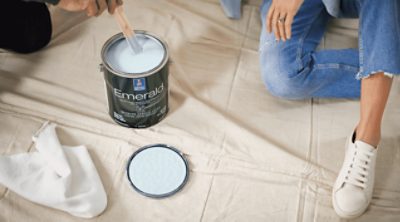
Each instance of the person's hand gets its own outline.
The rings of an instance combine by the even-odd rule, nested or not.
[[[86,10],[87,6],[88,8],[89,0],[60,0],[58,4],[57,3],[57,7],[61,8],[68,11],[81,11]]]
[[[121,5],[123,4],[122,0],[88,0],[89,2],[89,4],[86,11],[88,16],[99,16],[106,8],[110,14],[113,14],[117,6]]]
[[[297,13],[304,0],[272,0],[272,3],[267,14],[266,22],[267,28],[266,26],[267,30],[270,34],[273,30],[277,41],[281,40],[285,41],[291,38],[291,28],[294,17]]]
[[[122,0],[60,0],[60,2],[56,5],[59,7],[65,10],[70,11],[81,11],[86,10],[87,15],[90,16],[99,16],[106,8],[110,14],[114,13],[116,7],[123,4]]]

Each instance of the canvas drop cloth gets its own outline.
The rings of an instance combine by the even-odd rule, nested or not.
[[[59,124],[57,131],[62,144],[73,146],[82,144],[86,145],[103,182],[109,200],[107,210],[98,217],[85,221],[108,222],[138,221],[142,222],[163,221],[234,221],[255,222],[259,221],[296,222],[322,221],[329,222],[340,221],[331,205],[331,188],[343,160],[345,139],[357,122],[359,114],[359,102],[355,100],[333,99],[310,99],[299,101],[281,100],[270,95],[262,84],[258,60],[258,40],[261,27],[258,7],[261,1],[249,0],[243,8],[243,17],[239,20],[230,20],[226,18],[217,0],[125,0],[126,13],[134,27],[152,32],[162,37],[169,45],[171,59],[170,72],[170,111],[166,119],[152,128],[137,130],[118,126],[109,117],[102,74],[99,70],[101,48],[107,39],[120,31],[112,16],[105,14],[98,18],[86,19],[84,14],[68,13],[53,8],[54,37],[46,49],[30,55],[20,55],[2,51],[0,55],[0,155],[6,155],[35,151],[31,137],[47,119]],[[125,169],[129,156],[140,147],[156,143],[163,143],[175,146],[186,154],[190,164],[190,178],[183,190],[170,198],[158,200],[145,197],[134,191],[127,180]],[[365,215],[354,221],[400,221],[400,97],[399,79],[395,78],[383,123],[383,137],[377,161],[375,188],[371,205]],[[7,222],[70,222],[83,220],[65,213],[31,203],[0,185],[0,222]],[[332,24],[320,47],[345,47],[357,45],[356,21],[342,20]]]

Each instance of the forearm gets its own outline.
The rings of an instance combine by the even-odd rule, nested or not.
[[[57,5],[58,4],[60,0],[24,0],[22,1],[32,2],[36,2],[49,3],[55,5]]]
[[[27,2],[32,2],[47,3],[55,5],[59,8],[63,9],[67,11],[77,12],[82,11],[86,11],[87,15],[90,16],[97,16],[101,14],[104,10],[108,9],[109,13],[113,14],[116,7],[123,4],[121,0],[12,0],[10,1]]]

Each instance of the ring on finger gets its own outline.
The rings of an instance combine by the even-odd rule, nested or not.
[[[282,18],[278,18],[278,23],[284,23],[286,19],[286,17],[280,17]]]

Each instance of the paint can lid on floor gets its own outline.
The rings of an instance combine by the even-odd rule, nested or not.
[[[144,195],[149,197],[158,198],[167,197],[172,195],[181,190],[188,180],[189,172],[187,161],[182,153],[174,147],[162,144],[156,144],[143,147],[133,153],[128,162],[127,169],[127,174],[129,181],[135,190]]]

